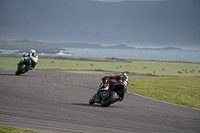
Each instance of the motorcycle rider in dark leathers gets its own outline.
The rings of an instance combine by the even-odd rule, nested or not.
[[[105,83],[105,87],[108,86],[110,90],[111,89],[117,84],[121,84],[125,87],[124,88],[119,94],[119,97],[116,99],[121,102],[122,102],[124,98],[124,95],[127,89],[129,83],[127,74],[125,72],[122,72],[118,75],[112,75],[104,76],[102,79],[104,85]],[[98,92],[94,94],[92,98],[95,98],[95,95],[99,93],[99,90],[96,91]],[[114,79],[117,81],[109,80],[107,79]]]

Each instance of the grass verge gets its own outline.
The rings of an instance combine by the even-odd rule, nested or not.
[[[130,83],[129,86],[128,91],[145,96],[164,101],[168,102],[182,105],[190,107],[199,108],[200,110],[200,77],[136,77],[128,79]]]
[[[46,132],[42,132],[31,130],[25,129],[21,129],[13,127],[7,126],[1,126],[0,124],[0,133],[48,133]]]

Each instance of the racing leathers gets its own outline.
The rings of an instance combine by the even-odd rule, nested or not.
[[[118,84],[122,84],[124,87],[124,89],[119,93],[119,97],[118,100],[121,101],[124,99],[124,95],[127,89],[129,83],[128,80],[128,76],[126,75],[127,76],[122,75],[124,76],[120,75],[113,75],[111,76],[109,75],[102,78],[102,79],[104,83],[108,85],[111,90],[112,90],[113,87]],[[114,79],[117,81],[110,80],[106,80],[109,79]]]
[[[38,56],[34,53],[26,53],[28,54],[24,54],[22,58],[22,62],[24,59],[24,58],[28,58],[27,57],[31,60],[29,70],[34,70],[36,66],[38,63],[37,64],[38,60]]]

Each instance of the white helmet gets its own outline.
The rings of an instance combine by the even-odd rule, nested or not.
[[[36,51],[34,50],[30,50],[30,53],[35,53],[36,55]]]
[[[36,57],[36,51],[34,50],[30,50],[30,54],[29,52],[30,56]]]

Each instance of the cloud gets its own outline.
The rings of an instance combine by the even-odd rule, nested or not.
[[[117,2],[130,1],[169,1],[167,0],[94,0],[92,1],[105,2]]]

